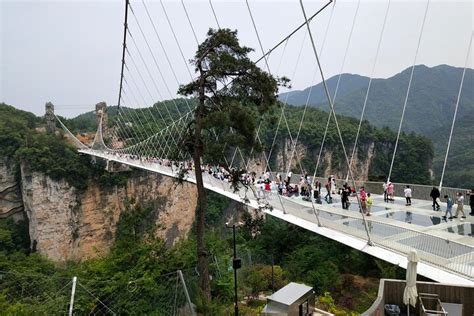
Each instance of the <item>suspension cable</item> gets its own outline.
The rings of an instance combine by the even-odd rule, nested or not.
[[[125,52],[127,35],[128,21],[128,14],[129,0],[125,0],[125,9],[124,26],[123,45],[122,52],[121,71],[120,80],[119,93],[117,107],[118,105],[118,111],[120,111],[121,99],[122,95],[123,79],[124,72],[125,58]]]
[[[357,18],[360,5],[360,0],[358,0],[356,10],[353,18],[349,35],[348,40],[340,69],[336,86],[332,100],[333,104],[335,102],[339,88],[343,70],[345,66],[346,60],[352,39],[353,32]],[[315,170],[314,175],[316,175],[319,166],[327,135],[331,119],[331,111],[330,111],[327,118],[326,125],[324,133],[319,152]]]
[[[221,29],[217,16],[212,3],[212,0],[209,0],[209,3],[213,14],[219,30],[220,29]]]
[[[189,24],[193,35],[197,45],[199,45],[199,41],[198,39],[194,28],[187,10],[183,0],[181,0],[181,3],[184,10],[185,14],[187,18],[188,24]]]
[[[330,106],[333,116],[338,134],[344,154],[347,165],[349,166],[349,161],[340,129],[335,112],[334,107],[322,69],[319,57],[316,48],[312,33],[306,14],[302,0],[300,0],[300,5],[305,19],[307,23],[306,24],[308,32],[311,42],[313,51],[320,73],[326,96]],[[368,239],[368,244],[372,245],[371,237],[368,228],[365,216],[362,210],[361,202],[358,195],[356,195],[357,200],[359,205],[359,209],[361,213]],[[352,182],[355,188],[355,181],[352,172],[350,171]]]
[[[387,184],[390,180],[394,163],[394,161],[396,154],[402,126],[405,114],[406,107],[412,82],[415,67],[418,55],[424,28],[430,2],[430,0],[427,0],[426,9],[425,7],[424,15],[420,32],[417,44],[417,46],[412,67],[411,71],[408,85],[404,102],[400,121],[398,129],[396,141],[392,158],[390,166],[389,175],[388,173]]]
[[[162,78],[163,83],[172,101],[175,105],[180,116],[182,112],[180,112],[172,92],[171,91],[163,74],[160,67],[159,67],[150,45],[145,35],[138,19],[132,7],[130,7],[130,9],[138,27],[141,34],[145,42],[154,61],[161,78]]]
[[[138,53],[141,60],[154,86],[160,100],[164,100],[164,99],[158,87],[156,82],[153,77],[149,68],[145,61],[143,56],[140,50],[139,49],[137,44],[131,33],[130,34],[130,38],[131,38],[135,48]],[[164,106],[167,111],[167,112],[171,119],[172,119],[170,112],[166,105],[164,105]],[[161,119],[164,120],[163,116],[160,111],[158,111]],[[149,94],[152,100],[153,101],[154,101],[148,88],[147,89]],[[127,47],[127,53],[131,56],[130,52],[129,51]],[[138,72],[139,71],[137,66],[136,68]]]
[[[388,4],[386,9],[382,27],[377,46],[375,58],[372,67],[370,78],[368,84],[361,114],[354,144],[351,156],[349,168],[352,168],[353,161],[357,148],[361,127],[363,120],[367,103],[370,90],[372,81],[374,76],[376,66],[378,59],[380,48],[384,33],[391,2],[391,0],[388,0]],[[345,182],[347,182],[349,177],[349,171],[346,176]]]
[[[448,142],[444,161],[443,166],[441,177],[439,185],[439,189],[441,192],[442,187],[447,160],[449,153],[452,137],[453,132],[457,115],[458,109],[459,104],[462,90],[466,71],[468,65],[471,48],[472,42],[472,40],[474,32],[471,32],[471,34],[467,52],[463,71],[456,102],[451,128]]]
[[[162,42],[152,18],[146,5],[144,0],[142,0],[142,2],[150,22],[153,28],[154,32],[163,51],[169,67],[178,86],[180,86],[180,83],[170,60],[167,52]],[[189,74],[192,80],[192,76],[189,69],[188,64],[187,64],[183,53],[171,24],[163,4],[160,0],[164,12],[171,30],[179,49],[182,59],[183,57],[183,62],[185,63],[185,67]],[[185,101],[189,110],[191,110],[187,98],[185,98]]]

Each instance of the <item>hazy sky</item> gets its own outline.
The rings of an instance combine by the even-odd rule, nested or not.
[[[93,109],[95,103],[105,101],[110,105],[117,104],[122,48],[124,0],[69,1],[44,1],[0,0],[0,100],[42,116],[45,102],[50,101],[56,105],[58,115],[71,116]],[[129,86],[125,104],[132,106],[150,105],[154,101],[173,98],[179,84],[190,80],[186,65],[182,59],[159,1],[145,0],[178,80],[174,78],[148,18],[142,0],[131,0],[132,7],[147,38],[168,87],[164,84],[131,12],[129,18],[130,30],[151,73],[150,78],[132,41],[128,39],[128,48],[139,70],[135,68],[131,58],[126,57],[130,73],[125,73]],[[342,71],[370,76],[388,0],[361,0],[357,16],[358,0],[337,0],[322,56],[322,67],[327,78]],[[473,1],[439,1],[431,0],[417,62],[431,66],[446,64],[463,67],[473,27]],[[427,1],[406,1],[392,0],[374,77],[389,77],[412,65]],[[248,0],[265,52],[304,21],[298,0]],[[293,89],[303,89],[322,80],[318,75],[314,80],[315,61],[305,27],[269,57],[269,66],[272,73],[291,77]],[[237,28],[242,44],[256,49],[251,58],[256,59],[262,55],[245,1],[212,0],[221,27]],[[192,57],[196,49],[196,44],[180,0],[163,2],[187,61]],[[183,0],[199,40],[202,41],[208,28],[217,26],[208,1]],[[319,51],[331,11],[329,6],[311,25]],[[311,15],[327,2],[318,0],[305,0],[306,14]],[[352,23],[355,16],[355,24],[344,67],[342,65]],[[471,51],[469,67],[473,68]],[[301,57],[298,66],[296,62],[301,50]]]

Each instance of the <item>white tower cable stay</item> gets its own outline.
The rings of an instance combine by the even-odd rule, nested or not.
[[[363,121],[371,86],[374,75],[377,62],[384,33],[388,15],[391,3],[391,0],[389,0],[385,13],[382,27],[377,46],[376,53],[372,67],[370,78],[368,84],[361,114],[356,135],[350,161],[350,165],[349,168],[352,168],[353,160],[356,153],[361,127]],[[349,177],[349,172],[348,172],[344,181],[347,182]]]
[[[175,99],[173,94],[170,89],[166,79],[165,78],[161,69],[158,64],[156,57],[142,28],[138,18],[135,13],[132,7],[133,6],[130,6],[130,10],[142,37],[144,40],[149,52],[152,57],[159,74],[166,89],[170,97],[170,98],[174,104],[179,115],[181,116],[181,113],[178,107]]]
[[[217,17],[214,7],[212,3],[212,0],[209,0],[209,4],[211,8],[213,14],[216,22],[219,29],[221,29],[218,18]]]
[[[135,121],[140,125],[141,129],[139,130],[141,139],[137,139],[137,142],[148,137],[149,136],[138,114],[138,109],[141,109],[139,105],[141,103],[137,99],[135,95],[132,91],[132,89],[125,77],[124,76],[124,81],[130,90],[128,90],[131,94],[134,99],[136,107],[133,111],[130,109],[128,110],[130,117],[135,117]],[[143,95],[128,66],[125,63],[125,67],[128,72],[128,76],[135,87],[137,92],[140,97],[143,104],[147,103]]]
[[[148,93],[152,103],[154,102],[153,96],[151,94],[147,84],[146,83],[134,59],[130,53],[129,52],[127,47],[127,52],[141,80],[143,85]],[[153,82],[154,82],[154,80],[151,76],[150,70],[149,70],[143,57],[132,35],[130,33],[130,37],[139,55]],[[149,107],[147,107],[147,109],[155,124],[155,126],[158,126],[158,123],[155,118]],[[164,118],[158,108],[157,111],[165,125],[168,124]],[[174,120],[169,110],[165,104],[165,107],[167,111],[171,121],[175,121]],[[174,102],[175,104],[179,114],[181,117],[181,113],[180,113],[175,100]],[[156,132],[153,129],[152,130],[152,132]],[[175,140],[175,144],[177,147],[177,144]],[[130,11],[133,13],[133,10]],[[160,92],[157,89],[158,93]],[[179,129],[177,132],[179,133]],[[143,32],[142,35],[144,36]],[[133,16],[135,16],[134,13]]]
[[[303,112],[300,122],[297,134],[295,139],[292,138],[288,123],[286,122],[286,118],[284,112],[284,108],[287,103],[288,95],[287,93],[287,98],[284,105],[282,109],[282,114],[284,118],[290,135],[292,151],[288,163],[286,174],[290,174],[289,173],[291,169],[291,164],[296,151],[297,144],[304,120],[312,90],[313,86],[311,86],[309,90],[308,95]],[[328,29],[331,21],[334,8],[334,4],[331,9],[331,12],[327,27],[326,28],[324,39],[321,47],[321,51],[323,49]],[[311,199],[313,213],[316,217],[319,226],[321,226],[321,223],[319,219],[319,212],[316,210],[313,199]],[[298,64],[303,47],[306,37],[307,33],[306,31],[303,40],[301,49],[299,54],[297,63],[295,67],[295,71],[296,73],[296,68]],[[317,66],[313,75],[312,81],[314,83],[317,71]],[[301,174],[304,174],[304,171],[298,158]],[[277,130],[275,134],[279,131]]]
[[[352,39],[353,32],[356,22],[360,6],[360,0],[358,0],[357,6],[352,20],[348,41],[346,45],[342,63],[340,68],[337,82],[333,97],[331,102],[335,103],[340,84],[341,79],[342,75],[345,65],[348,53]],[[328,115],[328,118],[326,122],[326,125],[321,144],[315,169],[313,178],[315,178],[319,167],[328,131],[331,119],[331,110]]]
[[[145,61],[143,56],[140,51],[136,42],[130,31],[127,31],[130,33],[130,37],[135,48],[135,49],[138,53],[141,60],[144,65],[147,72],[155,88],[156,93],[157,93],[160,100],[164,100],[164,98],[161,93],[156,82],[153,77],[149,68]],[[173,120],[172,116],[167,106],[164,104],[167,113],[171,120]],[[160,111],[158,111],[158,113],[161,119],[164,120],[164,118]],[[131,57],[131,55],[128,49],[128,47],[126,50],[128,55]],[[155,101],[149,92],[151,98],[153,103]],[[138,72],[138,66],[137,68],[136,66],[137,70]]]
[[[143,5],[145,9],[147,15],[152,26],[161,48],[165,56],[165,58],[169,67],[178,86],[179,87],[181,83],[180,82],[173,67],[166,49],[162,42],[154,22],[152,18],[144,0],[142,0]],[[167,20],[179,49],[182,58],[185,65],[185,68],[190,76],[192,80],[192,76],[185,58],[180,45],[174,32],[174,30],[171,26],[170,22],[165,9],[163,3],[160,1]],[[188,108],[188,112],[192,110],[190,106],[187,98],[184,98]]]
[[[307,28],[310,38],[314,55],[319,69],[322,81],[327,99],[330,106],[331,110],[335,123],[337,131],[341,144],[344,154],[345,159],[348,166],[349,166],[349,161],[340,129],[337,119],[333,104],[328,88],[320,62],[315,43],[313,38],[311,29],[309,23],[306,23]],[[358,195],[356,195],[363,221],[368,240],[367,239],[368,245],[373,245],[365,216],[362,211],[361,202]],[[300,0],[300,4],[304,18],[308,21],[303,2],[304,1]],[[351,171],[350,171],[352,182],[354,187],[356,187],[354,178]]]
[[[466,56],[465,63],[460,84],[456,102],[455,107],[451,128],[445,156],[442,172],[439,185],[439,189],[441,192],[445,171],[448,157],[452,138],[453,132],[455,126],[455,122],[457,117],[458,108],[460,101],[461,94],[463,86],[466,70],[468,66],[473,36],[474,32],[471,32],[470,37],[468,48]]]
[[[256,34],[257,38],[261,51],[264,56],[264,59],[268,73],[272,75],[270,68],[268,64],[268,59],[267,61],[268,56],[265,56],[265,52],[259,35],[258,30],[255,23],[250,6],[249,5],[248,0],[246,0],[246,3],[248,10],[253,26],[254,30]],[[271,174],[271,168],[269,164],[269,160],[265,153],[266,152],[263,152],[266,163],[265,170],[269,170]],[[261,127],[262,121],[260,121],[259,126],[256,132],[256,136],[260,144],[262,144],[261,140],[259,136],[259,131]],[[282,207],[284,213],[286,213],[286,210],[281,197],[280,194],[277,194],[280,204]],[[250,163],[250,158],[252,157],[249,157],[249,161],[248,163]],[[248,168],[248,164],[247,165],[247,170]]]
[[[395,158],[397,150],[403,122],[408,99],[410,91],[413,78],[414,71],[417,60],[418,55],[422,37],[426,20],[427,15],[430,3],[430,0],[428,0],[425,8],[424,15],[419,36],[413,63],[408,84],[408,85],[404,102],[400,121],[398,129],[396,141],[390,167],[389,173],[387,179],[387,183],[390,182],[392,172]]]
[[[126,50],[135,69],[142,83],[150,98],[152,105],[155,101],[154,98],[151,93],[146,82],[141,73],[137,64],[127,48]],[[145,68],[152,80],[153,83],[154,81],[146,64],[141,53],[138,49],[134,40],[132,36],[130,34],[130,39],[131,37],[132,41],[137,49],[140,58],[145,67]],[[151,111],[150,107],[147,107],[148,112],[150,115],[153,121],[155,126],[158,126],[158,122],[155,117],[155,116]],[[162,121],[166,124],[166,122],[160,111],[158,111],[158,113]],[[154,132],[153,130],[152,128],[152,132]]]

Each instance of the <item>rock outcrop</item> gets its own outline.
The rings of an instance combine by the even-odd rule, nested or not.
[[[13,164],[7,159],[0,159],[0,218],[12,217],[15,219],[19,219],[23,217],[23,203],[21,194],[20,185],[16,178]]]
[[[21,190],[23,197],[24,209],[29,220],[29,230],[32,247],[52,260],[58,262],[71,260],[78,261],[98,256],[108,252],[114,240],[117,224],[121,214],[125,209],[125,201],[139,201],[141,205],[150,205],[153,209],[153,219],[156,225],[156,235],[163,238],[170,245],[187,235],[192,226],[197,199],[194,185],[187,183],[179,185],[171,178],[152,173],[138,173],[130,177],[125,186],[105,190],[96,184],[92,184],[84,191],[78,191],[64,180],[56,181],[42,173],[30,172],[24,164],[21,168]]]

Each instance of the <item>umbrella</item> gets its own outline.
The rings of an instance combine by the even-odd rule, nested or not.
[[[418,295],[416,285],[417,274],[417,270],[418,256],[416,250],[411,250],[407,257],[408,262],[406,272],[406,285],[403,296],[403,301],[405,305],[408,305],[408,316],[409,314],[410,304],[415,307]]]

